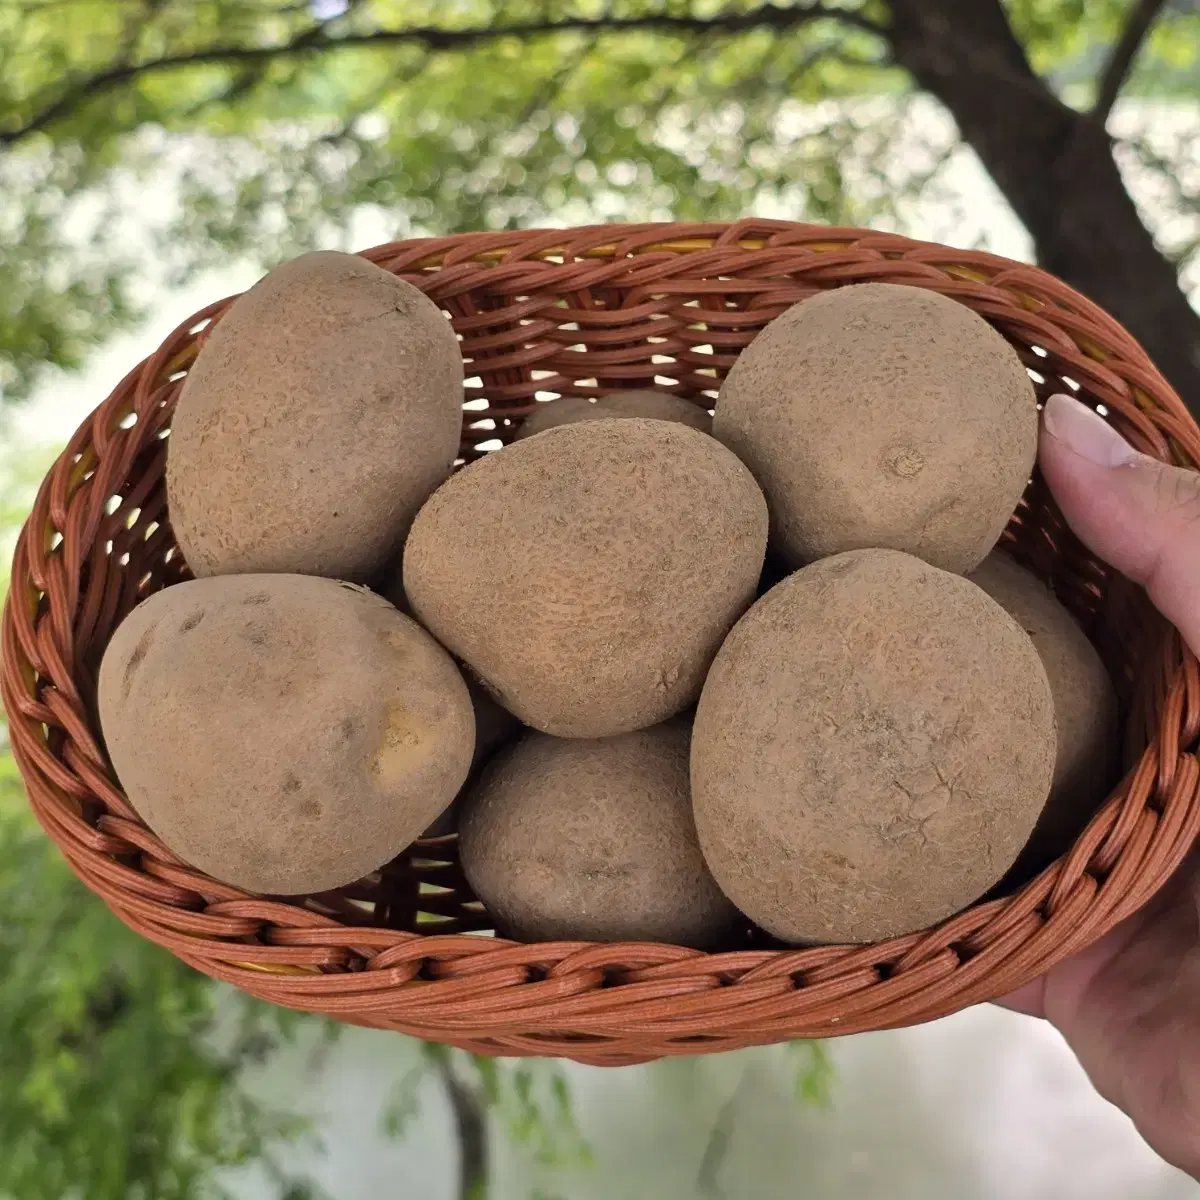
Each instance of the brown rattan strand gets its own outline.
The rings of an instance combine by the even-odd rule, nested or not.
[[[145,595],[188,576],[167,522],[162,481],[166,439],[180,383],[227,299],[198,313],[128,374],[76,434],[47,477],[17,547],[3,626],[3,691],[13,747],[35,814],[76,872],[130,926],[203,972],[276,1003],[493,1054],[560,1055],[603,1065],[902,1025],[936,1017],[1011,990],[1089,943],[1149,898],[1178,866],[1200,831],[1200,665],[1133,586],[1090,558],[1069,532],[1041,480],[1035,478],[1004,536],[1012,553],[1047,580],[1080,620],[1113,671],[1126,715],[1126,776],[1070,853],[1014,895],[981,903],[933,929],[878,945],[779,950],[754,931],[723,954],[658,945],[518,944],[483,935],[490,923],[458,870],[454,837],[419,844],[375,876],[334,894],[285,899],[250,896],[204,876],[176,858],[138,821],[107,765],[94,709],[95,675],[114,625]],[[1017,348],[1042,396],[1073,389],[1151,456],[1189,466],[1200,464],[1200,431],[1137,344],[1114,320],[1045,272],[997,257],[858,230],[753,220],[731,225],[648,225],[467,235],[378,246],[365,256],[419,286],[451,316],[467,363],[461,460],[469,461],[507,441],[540,397],[658,386],[710,407],[726,370],[767,321],[817,290],[873,280],[932,288],[978,311]]]

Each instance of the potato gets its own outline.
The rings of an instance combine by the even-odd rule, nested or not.
[[[1034,646],[1015,622],[979,588],[962,578],[895,551],[867,550],[833,556],[789,576],[754,605],[734,628],[718,653],[697,706],[691,760],[693,799],[701,849],[720,887],[740,909],[769,932],[788,942],[850,943],[875,941],[927,928],[967,906],[1004,875],[1028,839],[1048,794],[1054,767],[1055,721],[1049,683]]]
[[[1029,635],[1046,671],[1054,703],[1057,725],[1057,757],[1050,797],[1017,867],[1038,870],[1068,850],[1106,797],[1114,781],[1119,750],[1118,707],[1113,686],[1100,657],[1074,619],[1037,577],[1001,553],[992,553],[968,578],[1001,605]]]
[[[995,546],[1030,477],[1037,446],[1038,419],[1034,389],[1015,351],[982,319],[965,306],[929,290],[892,284],[866,284],[839,288],[797,304],[767,326],[735,362],[719,394],[713,432],[749,466],[763,488],[772,513],[772,546],[795,566],[852,549],[877,547],[906,551],[947,570],[966,573]]]
[[[461,862],[467,879],[504,934],[526,941],[576,940],[665,942],[705,948],[718,945],[731,934],[739,914],[716,886],[701,857],[691,810],[688,781],[689,723],[679,718],[651,729],[600,739],[558,739],[534,732],[500,754],[466,798],[460,821]]]
[[[436,306],[412,286],[357,255],[323,252],[305,255],[276,269],[238,300],[214,328],[182,387],[168,443],[166,483],[172,527],[188,564],[197,576],[255,572],[301,573],[365,581],[397,554],[417,509],[449,473],[461,439],[462,361],[455,333]]]
[[[452,800],[469,772],[475,728],[467,686],[448,655],[418,625],[368,590],[306,575],[254,574],[189,581],[150,596],[122,622],[104,653],[99,678],[99,710],[110,759],[133,806],[169,849],[210,876],[253,892],[287,895],[325,891],[351,883],[382,866],[414,840]]]
[[[678,422],[705,433],[711,433],[712,419],[705,406],[667,393],[646,388],[612,393],[592,401],[585,397],[567,396],[545,403],[523,420],[516,435],[518,441],[557,426],[592,419],[640,417]]]
[[[416,616],[452,653],[469,665],[499,702],[526,724],[556,736],[601,737],[655,725],[694,703],[713,655],[728,629],[753,598],[763,559],[767,525],[765,501],[745,466],[715,440],[676,423],[633,418],[582,422],[553,429],[486,456],[450,478],[421,510],[405,545],[403,589]]]

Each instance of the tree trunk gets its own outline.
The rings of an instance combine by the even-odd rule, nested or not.
[[[1200,413],[1200,319],[1181,290],[1175,268],[1157,249],[1124,185],[1112,153],[1112,143],[1100,122],[1063,104],[1033,72],[997,0],[892,0],[892,41],[896,61],[951,111],[966,142],[970,144],[1031,234],[1040,264],[1107,310],[1139,340],[1194,413]]]
[[[441,1065],[440,1070],[451,1106],[459,1150],[460,1175],[458,1193],[460,1200],[486,1200],[488,1187],[487,1116],[478,1090],[462,1077],[452,1062],[447,1060]]]

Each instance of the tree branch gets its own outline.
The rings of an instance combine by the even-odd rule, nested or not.
[[[1112,154],[1112,142],[1100,121],[1067,106],[1037,78],[1013,33],[1002,0],[891,0],[891,44],[897,62],[949,109],[961,131],[1033,237],[1040,265],[1095,301],[1129,329],[1194,411],[1200,411],[1200,322],[1180,287],[1176,268],[1159,250],[1136,208]]]
[[[1166,0],[1134,0],[1126,25],[1111,50],[1099,79],[1096,99],[1090,115],[1102,124],[1106,122],[1133,65],[1152,27],[1166,4]]]
[[[486,1200],[488,1185],[487,1120],[479,1092],[462,1077],[448,1057],[439,1058],[436,1068],[442,1079],[451,1107],[459,1145],[460,1170],[459,1175],[459,1200]]]
[[[332,36],[319,24],[290,41],[273,47],[221,46],[117,66],[75,82],[21,125],[0,132],[0,146],[10,145],[48,128],[82,104],[142,76],[212,64],[254,64],[340,50],[378,46],[417,45],[429,52],[461,51],[505,39],[531,40],[565,33],[608,34],[651,32],[682,35],[737,34],[765,28],[782,34],[822,19],[885,38],[888,30],[859,12],[831,7],[815,0],[796,8],[770,3],[748,11],[725,13],[705,18],[686,15],[653,14],[629,18],[599,17],[458,28],[416,27]]]
[[[720,1171],[726,1159],[738,1114],[738,1104],[746,1090],[753,1068],[748,1066],[743,1071],[735,1087],[718,1112],[705,1147],[696,1180],[696,1185],[700,1192],[717,1200],[721,1200],[723,1194],[719,1181]]]

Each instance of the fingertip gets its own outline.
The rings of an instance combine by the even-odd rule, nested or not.
[[[1147,590],[1153,603],[1182,633],[1189,646],[1200,649],[1200,513],[1200,475],[1161,463],[1135,450],[1099,414],[1069,397],[1054,396],[1047,402],[1039,442],[1039,466],[1068,525],[1092,553]]]
[[[1075,397],[1064,393],[1054,393],[1045,403],[1042,416],[1041,433],[1058,451],[1064,451],[1093,465],[1104,468],[1113,468],[1127,465],[1140,456],[1133,446],[1096,410],[1084,404]]]
[[[1077,452],[1066,438],[1056,435],[1051,420],[1043,421],[1039,434],[1038,463],[1042,475],[1067,523],[1092,551],[1110,562],[1128,557],[1127,548],[1122,545],[1129,527],[1127,508],[1122,491],[1113,479],[1114,471]],[[1123,570],[1125,563],[1114,563]]]
[[[1051,433],[1044,416],[1039,425],[1037,452],[1037,464],[1048,477],[1057,471],[1060,464],[1068,463],[1072,456],[1069,449]]]

